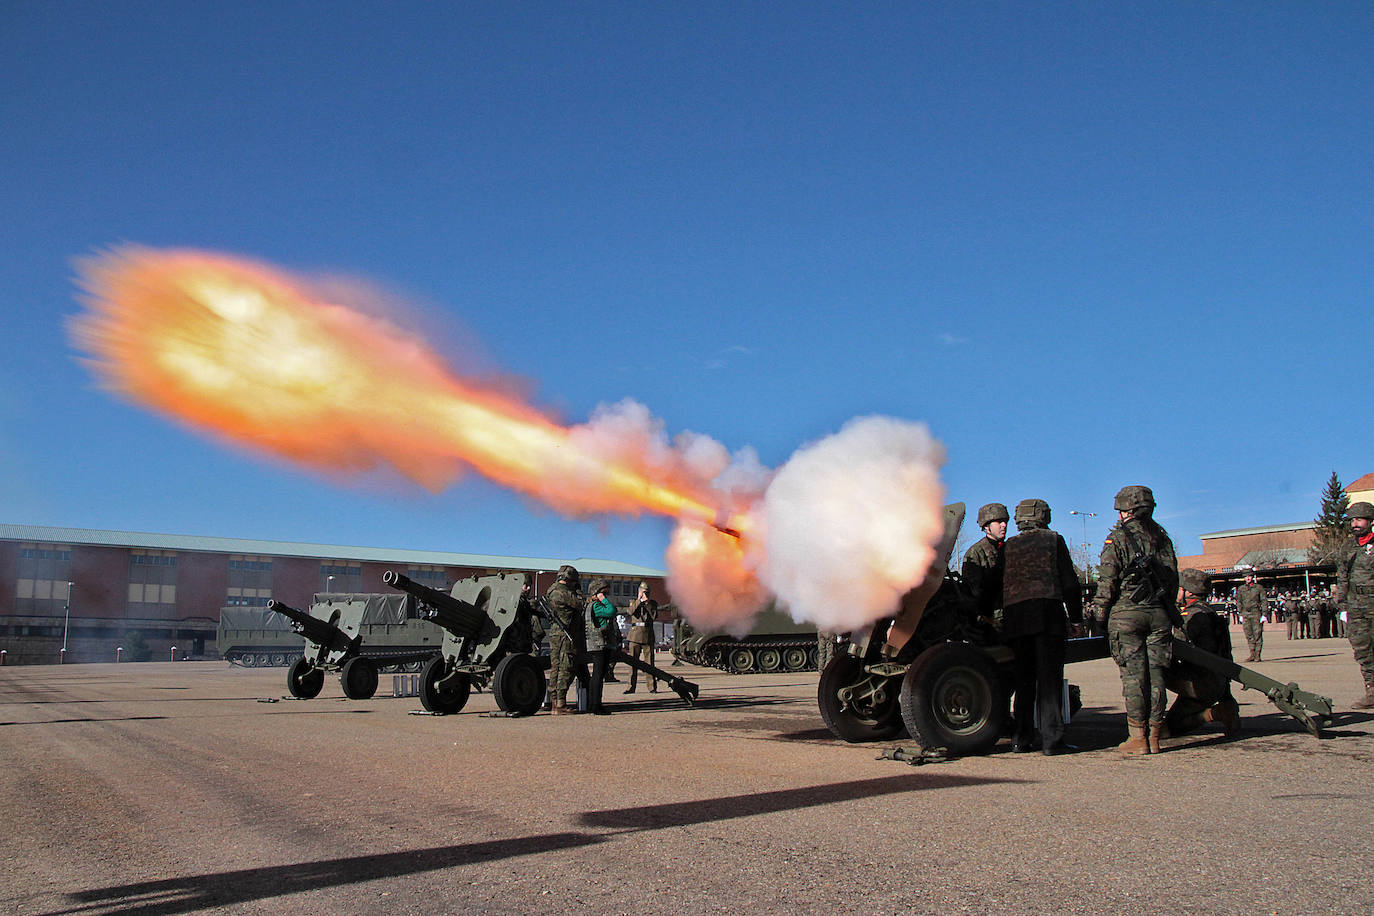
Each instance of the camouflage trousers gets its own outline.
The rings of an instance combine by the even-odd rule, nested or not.
[[[835,634],[820,630],[817,634],[817,669],[823,672],[828,664],[835,654],[837,640]]]
[[[575,659],[582,651],[581,647],[575,644],[560,628],[554,627],[549,634],[550,656],[550,698],[556,702],[566,700],[567,692],[575,674]]]
[[[1128,719],[1139,723],[1161,721],[1165,718],[1166,695],[1166,671],[1172,662],[1172,631],[1169,617],[1163,608],[1113,609],[1107,624],[1108,641],[1113,658],[1119,666],[1122,680],[1124,701]]]
[[[1251,659],[1259,659],[1262,653],[1264,620],[1262,614],[1243,617],[1243,629],[1249,650]]]
[[[1351,644],[1355,660],[1360,668],[1367,693],[1374,693],[1374,608],[1363,608],[1349,607],[1347,616],[1346,634]]]

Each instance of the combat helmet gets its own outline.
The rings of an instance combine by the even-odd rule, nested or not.
[[[1018,503],[1015,513],[1015,519],[1018,529],[1041,527],[1047,527],[1051,517],[1051,509],[1044,500],[1036,499],[1025,499]]]
[[[595,595],[608,590],[608,585],[605,579],[598,578],[591,581],[587,590],[587,595]]]
[[[1143,510],[1152,512],[1156,504],[1151,488],[1141,485],[1131,485],[1122,488],[1117,494],[1114,501],[1114,508],[1118,511],[1124,511],[1139,512]]]
[[[1374,520],[1374,504],[1365,501],[1361,501],[1350,505],[1347,511],[1348,518],[1362,518]]]
[[[1208,594],[1210,583],[1210,578],[1208,574],[1198,569],[1190,568],[1179,571],[1179,583],[1185,591],[1200,597],[1204,597]]]
[[[557,581],[565,581],[572,589],[577,589],[580,583],[580,578],[578,570],[574,567],[570,565],[561,565],[558,570],[556,577]]]
[[[980,508],[977,515],[977,524],[980,528],[984,528],[990,523],[996,521],[1010,521],[1010,516],[1007,507],[1000,503],[989,503]]]

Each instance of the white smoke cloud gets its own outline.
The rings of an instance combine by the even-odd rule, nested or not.
[[[944,488],[939,477],[945,451],[924,425],[881,416],[851,420],[836,434],[799,450],[772,478],[761,499],[753,505],[743,541],[687,525],[679,526],[668,554],[669,588],[694,624],[741,630],[740,615],[752,616],[772,596],[797,620],[812,622],[824,630],[849,631],[894,612],[902,595],[920,583],[927,573],[944,532]]]

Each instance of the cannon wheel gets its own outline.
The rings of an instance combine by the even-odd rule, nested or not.
[[[546,678],[538,660],[527,654],[518,653],[508,655],[499,662],[494,671],[492,684],[495,701],[502,711],[519,715],[533,715],[542,707],[546,686]]]
[[[799,647],[789,647],[783,651],[783,659],[784,667],[789,671],[800,671],[806,669],[808,662],[808,655],[806,649]]]
[[[445,678],[447,671],[447,661],[443,655],[436,655],[427,665],[421,677],[420,699],[423,707],[430,712],[445,714],[451,714],[459,712],[467,702],[471,689],[471,679],[465,674],[456,675],[441,686],[438,682]]]
[[[996,744],[1002,727],[1007,700],[1005,688],[998,674],[996,663],[983,651],[966,643],[948,642],[932,646],[915,659],[903,679],[900,695],[902,717],[911,735],[925,747],[946,747],[952,755],[975,755],[986,753]]]
[[[763,672],[772,673],[781,669],[783,663],[782,654],[778,649],[769,647],[759,650],[758,655],[758,665]]]
[[[357,700],[369,699],[374,696],[378,685],[378,669],[369,658],[359,656],[349,660],[342,667],[340,678],[342,689],[347,698]]]
[[[831,659],[819,678],[818,703],[822,717],[827,727],[835,736],[851,743],[884,740],[902,733],[903,723],[895,679],[868,675],[864,672],[862,660],[847,654],[840,654]],[[851,700],[848,705],[843,705],[838,694],[841,689],[851,689]]]
[[[297,657],[288,669],[287,682],[288,689],[291,695],[299,699],[313,699],[320,694],[324,681],[324,672],[314,666],[303,657]]]

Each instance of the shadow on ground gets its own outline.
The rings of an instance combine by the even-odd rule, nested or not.
[[[70,908],[52,911],[48,916],[133,916],[167,916],[402,876],[590,846],[614,839],[615,835],[720,821],[903,793],[1022,781],[924,773],[908,773],[894,776],[667,804],[586,812],[577,819],[587,832],[565,832],[289,865],[247,869],[127,884],[69,894]]]

